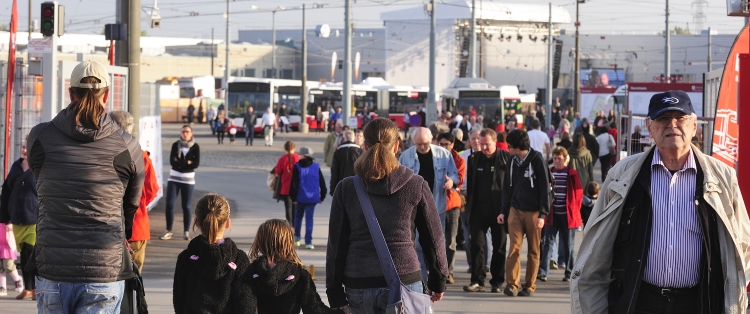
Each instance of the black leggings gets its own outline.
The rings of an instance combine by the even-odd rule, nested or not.
[[[226,132],[222,130],[221,131],[217,131],[216,134],[218,142],[218,144],[222,144],[223,142],[224,137]]]
[[[294,226],[294,206],[291,197],[287,195],[282,195],[280,199],[284,202],[286,219],[290,225],[290,226]]]
[[[611,167],[611,159],[612,155],[610,154],[606,154],[608,155],[600,156],[599,158],[601,167],[601,171],[602,177],[601,176],[602,182],[604,182],[609,171]]]
[[[28,243],[22,243],[21,247],[20,258],[21,256],[20,266],[24,284],[24,290],[32,290],[36,289],[35,282],[35,276],[25,273],[24,270],[29,261],[35,246]]]

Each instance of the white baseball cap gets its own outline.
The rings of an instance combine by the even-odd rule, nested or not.
[[[71,87],[81,88],[98,89],[106,87],[109,87],[109,75],[102,64],[94,61],[85,61],[78,64],[73,70],[71,75],[70,84]],[[81,83],[81,80],[87,77],[95,77],[100,80],[100,83]]]

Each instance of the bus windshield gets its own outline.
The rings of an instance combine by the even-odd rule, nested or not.
[[[329,90],[311,89],[310,92],[308,108],[308,114],[313,116],[316,114],[318,105],[322,111],[327,111],[329,106],[335,108],[338,106],[343,106],[341,99],[342,99],[340,90]]]
[[[280,105],[285,102],[288,110],[287,115],[301,115],[301,101],[300,86],[280,86],[277,88],[278,92],[278,104]]]
[[[522,106],[520,99],[505,99],[504,101],[503,99],[503,104],[505,111],[508,111],[509,109],[513,109],[517,112],[521,112]]]
[[[503,117],[500,99],[491,98],[479,99],[466,98],[462,99],[460,98],[456,100],[457,112],[463,115],[469,115],[472,107],[476,110],[477,114],[483,116],[483,121],[486,126],[502,123]]]
[[[266,110],[270,105],[270,86],[269,84],[249,82],[235,82],[233,83],[229,83],[227,113],[228,117],[231,118],[242,117],[247,110],[247,106],[253,106],[255,112],[259,114],[266,112]]]
[[[401,114],[405,112],[411,112],[418,111],[420,106],[426,106],[427,96],[427,92],[416,92],[403,91],[399,92],[389,92],[389,105],[388,112],[391,113]],[[411,97],[415,95],[417,97]]]

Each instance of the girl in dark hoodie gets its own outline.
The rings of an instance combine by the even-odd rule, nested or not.
[[[194,226],[198,226],[203,234],[192,239],[187,248],[178,257],[175,271],[173,287],[173,302],[175,313],[246,313],[253,314],[257,312],[256,302],[251,290],[245,285],[241,285],[241,279],[250,264],[247,254],[239,249],[230,238],[223,238],[224,230],[230,227],[230,208],[227,200],[220,195],[211,193],[200,199],[196,205]]]
[[[303,268],[300,260],[295,251],[293,230],[286,221],[279,219],[272,219],[265,222],[259,227],[250,251],[250,257],[253,261],[243,278],[243,285],[251,287],[253,294],[259,296],[257,299],[258,313],[262,314],[266,313],[273,314],[300,313],[301,309],[305,314],[312,313],[345,313],[339,309],[331,309],[322,302],[310,274]]]

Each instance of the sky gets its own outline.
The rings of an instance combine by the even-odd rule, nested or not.
[[[232,38],[237,39],[237,29],[272,29],[272,10],[276,9],[276,29],[300,29],[302,25],[301,4],[307,4],[307,27],[311,29],[320,24],[328,24],[333,28],[341,28],[344,24],[344,0],[233,0],[230,4],[230,21]],[[226,7],[226,0],[163,0],[158,2],[163,27],[151,30],[149,16],[155,0],[141,0],[142,10],[141,28],[150,36],[181,37],[210,39],[213,27],[215,39],[224,39],[226,25],[224,14]],[[585,34],[603,34],[622,33],[651,34],[665,30],[665,0],[588,0],[580,6],[581,32]],[[670,0],[670,19],[671,27],[689,28],[693,33],[697,29],[693,19],[698,7],[702,6],[705,16],[704,29],[710,26],[721,34],[737,34],[745,22],[742,17],[726,17],[726,0]],[[115,22],[116,0],[58,0],[60,4],[65,6],[66,33],[101,33],[105,24]],[[384,26],[379,16],[381,12],[411,8],[425,4],[429,0],[353,0],[353,20],[357,28],[378,28]],[[28,0],[18,0],[19,12],[19,31],[26,31],[28,23]],[[12,0],[2,0],[0,6],[0,24],[9,24]],[[566,8],[571,16],[571,20],[575,20],[575,0],[552,0],[552,4]],[[490,2],[527,3],[547,5],[550,0],[476,0],[479,7],[479,1]],[[32,18],[38,20],[41,0],[32,2]],[[573,23],[562,25],[563,29],[574,30]],[[456,0],[444,0],[451,3]],[[323,7],[313,9],[315,5]]]

